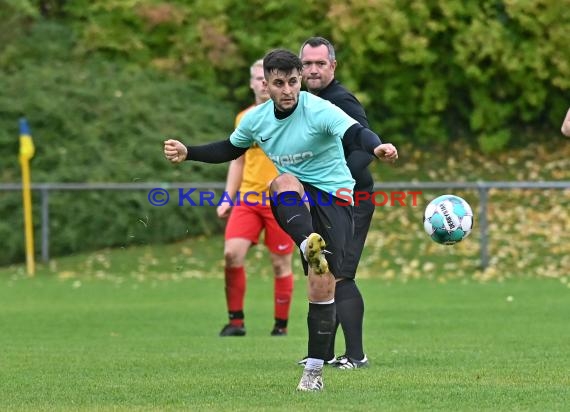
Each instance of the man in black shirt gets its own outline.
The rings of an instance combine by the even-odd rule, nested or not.
[[[364,302],[354,279],[374,210],[371,196],[366,200],[360,201],[354,208],[354,235],[352,241],[346,246],[341,275],[336,277],[335,299],[337,311],[337,326],[341,325],[344,335],[346,347],[345,355],[334,358],[334,337],[327,360],[329,364],[342,369],[350,369],[368,366],[368,361],[363,348],[363,328]],[[337,62],[333,45],[327,40],[321,37],[311,37],[301,45],[300,56],[303,66],[303,80],[308,91],[335,104],[364,127],[369,127],[365,110],[355,96],[339,83],[334,77]],[[375,158],[355,145],[343,143],[347,165],[355,181],[354,192],[361,191],[373,192],[374,181],[367,165]],[[303,364],[304,359],[298,363]]]

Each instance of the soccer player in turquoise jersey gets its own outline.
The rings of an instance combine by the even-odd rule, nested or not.
[[[354,182],[344,159],[341,138],[358,145],[382,160],[392,162],[399,156],[396,149],[391,143],[382,143],[377,135],[351,118],[331,103],[301,91],[302,62],[295,54],[282,48],[267,53],[263,62],[265,79],[271,100],[247,113],[229,139],[199,146],[187,146],[177,140],[169,139],[164,142],[164,155],[171,163],[179,163],[185,160],[194,160],[212,163],[226,162],[242,155],[253,143],[257,143],[274,163],[281,174],[270,185],[272,211],[279,223],[295,242],[303,255],[303,266],[308,279],[308,358],[297,390],[318,391],[323,389],[322,369],[335,325],[335,274],[340,272],[346,244],[351,240],[353,227],[351,192]],[[342,191],[342,200],[338,196]]]

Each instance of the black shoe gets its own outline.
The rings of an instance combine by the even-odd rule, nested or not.
[[[235,326],[231,324],[226,324],[223,328],[219,334],[219,336],[223,337],[232,336],[244,336],[246,335],[246,331],[245,326]]]
[[[285,328],[274,327],[270,334],[272,336],[287,336],[287,329]]]
[[[332,366],[339,369],[350,369],[365,368],[369,366],[368,359],[365,354],[363,360],[356,360],[351,358],[346,355],[342,356],[338,357],[336,361]]]

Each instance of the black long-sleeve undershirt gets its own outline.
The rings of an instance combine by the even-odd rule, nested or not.
[[[199,161],[207,163],[224,163],[238,158],[246,152],[248,148],[242,148],[234,146],[228,138],[227,140],[219,141],[207,144],[196,146],[187,146],[188,153],[185,160],[190,160]]]
[[[374,150],[378,145],[382,144],[380,137],[374,132],[358,123],[355,123],[346,131],[343,137],[343,143],[349,147],[356,147],[361,149],[370,154],[373,154]]]

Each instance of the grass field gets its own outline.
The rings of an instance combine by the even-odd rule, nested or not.
[[[570,291],[565,278],[539,279],[527,274],[518,279],[475,281],[467,276],[460,279],[361,279],[360,284],[366,301],[365,348],[372,366],[365,370],[342,371],[326,369],[324,393],[296,393],[295,388],[302,370],[295,362],[306,354],[306,306],[304,278],[297,276],[289,336],[282,338],[269,337],[272,321],[272,279],[263,268],[266,256],[262,250],[252,250],[246,307],[248,335],[243,338],[220,338],[216,335],[225,321],[225,307],[219,261],[221,237],[208,241],[191,241],[169,246],[130,248],[54,260],[47,266],[39,266],[36,278],[25,277],[21,266],[0,269],[0,410],[13,411],[151,410],[246,411],[322,411],[561,411],[570,410]],[[337,341],[337,355],[344,350],[342,338]]]

